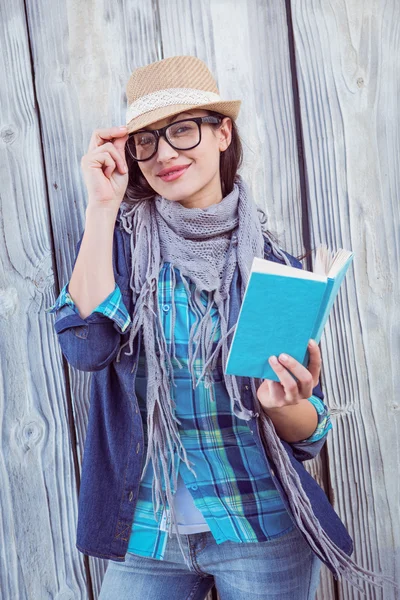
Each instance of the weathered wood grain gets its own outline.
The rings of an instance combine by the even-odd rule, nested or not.
[[[86,587],[82,560],[71,547],[77,515],[77,501],[75,473],[68,420],[68,396],[66,392],[64,369],[52,324],[43,310],[54,298],[54,274],[52,268],[52,239],[48,205],[48,193],[42,143],[42,135],[35,78],[40,75],[31,65],[29,33],[25,16],[24,2],[2,3],[0,23],[2,82],[0,93],[1,117],[0,280],[0,399],[1,437],[0,486],[2,522],[0,530],[2,550],[0,596],[5,600],[47,598],[67,599],[86,597]],[[47,139],[45,145],[48,152],[55,148]]]
[[[398,239],[399,227],[397,159],[399,152],[399,7],[397,3],[308,1],[292,3],[309,194],[309,210],[314,243],[325,242],[333,249],[341,247],[355,251],[354,265],[349,271],[322,339],[322,350],[327,359],[324,369],[327,394],[334,416],[334,430],[328,441],[328,455],[335,507],[355,537],[355,560],[367,568],[374,568],[400,581],[399,458],[399,437],[400,415],[398,399],[399,389],[399,262]],[[392,600],[398,597],[390,586],[383,589],[368,587],[366,598]],[[338,584],[338,597],[348,600],[364,597],[348,584]]]

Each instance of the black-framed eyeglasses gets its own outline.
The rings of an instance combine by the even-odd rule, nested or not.
[[[177,150],[188,150],[193,148],[200,144],[201,140],[201,123],[220,123],[223,117],[209,116],[202,116],[176,121],[159,129],[151,130],[144,129],[130,134],[126,144],[126,149],[135,161],[145,161],[150,159],[157,153],[160,136],[163,136],[172,147]]]

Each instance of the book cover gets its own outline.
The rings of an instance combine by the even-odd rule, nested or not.
[[[282,352],[289,354],[305,366],[308,366],[309,356],[307,346],[310,338],[315,339],[318,344],[341,284],[354,256],[352,252],[340,249],[330,261],[325,249],[324,262],[321,258],[324,248],[318,248],[318,273],[308,271],[258,258],[253,259],[252,267],[227,359],[226,374],[253,377],[280,381],[268,361],[271,355],[279,356]],[[321,272],[325,267],[327,274]]]

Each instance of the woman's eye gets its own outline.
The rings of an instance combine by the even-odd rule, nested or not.
[[[145,145],[153,143],[153,138],[147,137],[143,137],[135,143],[140,146],[145,146]]]

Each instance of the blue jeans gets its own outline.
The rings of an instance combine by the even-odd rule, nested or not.
[[[109,561],[98,600],[182,600],[203,600],[215,583],[220,600],[314,600],[319,581],[321,562],[312,551],[297,528],[275,540],[261,542],[239,543],[227,541],[217,545],[210,531],[191,534],[182,536],[185,551],[190,561],[190,570],[185,563],[175,535],[168,539],[164,559],[160,560],[141,556],[128,552],[124,562]]]

